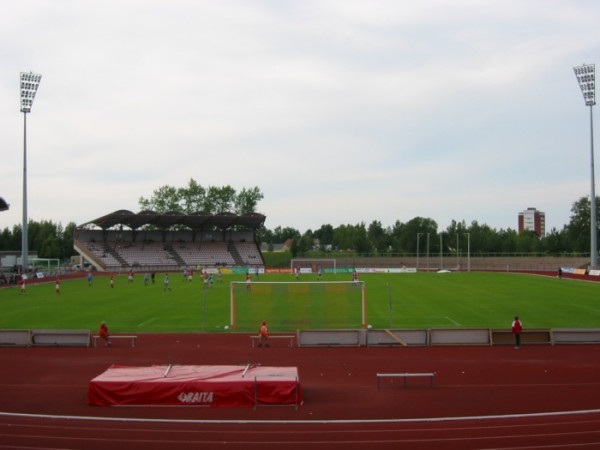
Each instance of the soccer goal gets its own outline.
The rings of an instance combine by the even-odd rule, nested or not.
[[[318,258],[311,259],[307,258],[300,258],[296,259],[291,259],[291,270],[293,274],[299,268],[301,273],[313,273],[315,274],[319,272],[319,269],[332,273],[336,274],[336,259]]]
[[[322,329],[361,328],[367,327],[366,290],[364,281],[281,282],[256,282],[248,283],[235,281],[230,283],[230,327],[237,331],[256,331],[262,321],[267,321],[271,332],[288,332],[300,329]]]

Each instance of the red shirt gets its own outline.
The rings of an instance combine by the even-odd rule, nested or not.
[[[519,334],[522,330],[522,325],[520,321],[519,320],[515,320],[512,325],[512,332],[515,334]]]
[[[102,337],[107,337],[108,335],[108,328],[105,324],[101,324],[99,330],[99,335]]]
[[[262,325],[260,328],[259,332],[261,336],[267,336],[268,332],[267,326],[266,325]]]

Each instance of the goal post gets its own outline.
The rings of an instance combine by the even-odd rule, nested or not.
[[[301,273],[313,273],[315,274],[319,272],[319,268],[320,270],[335,274],[337,271],[337,263],[336,259],[332,258],[295,258],[291,260],[290,267],[293,274],[298,268]]]
[[[301,329],[354,329],[367,327],[366,285],[364,281],[254,282],[231,281],[230,286],[230,328],[237,331],[250,332],[257,331],[261,321],[267,321],[272,332],[289,332]]]

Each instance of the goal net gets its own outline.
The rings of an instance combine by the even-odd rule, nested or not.
[[[301,273],[311,273],[315,274],[319,273],[319,269],[323,273],[336,273],[336,259],[316,258],[311,259],[307,258],[301,258],[297,259],[291,259],[291,267],[292,273],[296,273],[298,269]]]
[[[238,331],[250,332],[257,331],[262,320],[267,322],[271,331],[283,331],[288,332],[300,329],[331,329],[350,328],[354,329],[367,326],[365,283],[361,281],[299,282],[253,282],[249,285],[238,281],[230,283],[230,327]]]

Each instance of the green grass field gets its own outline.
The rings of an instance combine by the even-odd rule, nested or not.
[[[366,282],[368,321],[374,328],[507,328],[516,314],[520,316],[526,328],[600,328],[600,284],[595,283],[524,274],[471,272],[439,274],[383,274],[361,275],[361,280]],[[204,289],[198,277],[192,282],[184,282],[181,275],[173,273],[171,277],[171,291],[163,291],[163,276],[157,276],[156,284],[145,286],[140,275],[130,284],[124,276],[115,277],[115,289],[110,289],[108,277],[96,276],[90,288],[85,280],[62,280],[60,297],[54,293],[54,281],[41,284],[30,284],[23,295],[17,287],[0,289],[0,329],[86,329],[95,330],[103,319],[114,333],[173,332],[224,332],[230,316],[230,281],[244,281],[242,276],[226,276],[211,289]],[[262,297],[265,303],[255,310],[237,309],[239,332],[255,332],[262,319],[269,321],[271,332],[289,332],[301,328],[316,328],[355,327],[360,321],[360,302],[349,296],[348,305],[340,304],[334,293],[320,294],[319,301],[308,306],[303,305],[301,293],[292,297],[281,293]],[[260,281],[295,281],[291,275],[261,275]],[[324,275],[325,280],[349,281],[347,275]],[[304,275],[303,281],[316,281],[316,276]],[[236,294],[236,302],[244,300]]]

